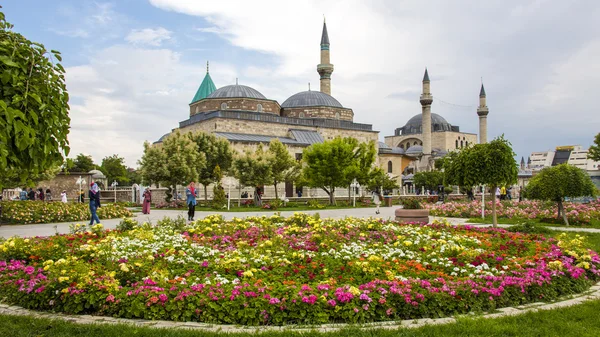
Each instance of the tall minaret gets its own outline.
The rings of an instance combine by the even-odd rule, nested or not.
[[[422,93],[420,97],[420,102],[422,106],[422,119],[423,153],[424,164],[428,167],[432,149],[431,146],[432,141],[431,140],[432,136],[431,131],[432,130],[431,123],[431,105],[433,99],[430,90],[430,81],[428,73],[427,68],[426,68],[422,83]]]
[[[331,95],[331,75],[333,71],[333,64],[330,64],[330,51],[329,49],[330,45],[325,19],[324,20],[320,49],[321,49],[320,62],[317,67],[317,71],[320,76],[320,91],[329,95]]]
[[[486,104],[486,95],[484,87],[482,82],[480,91],[479,100],[479,106],[477,110],[477,113],[479,117],[479,144],[487,143],[487,117],[489,110]]]

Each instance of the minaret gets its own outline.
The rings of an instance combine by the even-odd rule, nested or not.
[[[479,144],[487,143],[487,117],[489,110],[486,104],[486,95],[484,87],[482,82],[480,91],[479,100],[479,106],[477,110],[477,113],[479,117]]]
[[[317,71],[320,76],[320,91],[329,95],[331,95],[331,75],[334,69],[332,64],[330,64],[330,44],[326,24],[324,19],[324,21],[321,41],[320,48],[321,52],[320,59],[320,63],[317,67]]]
[[[422,150],[425,166],[429,166],[429,162],[431,154],[431,140],[432,136],[431,117],[431,105],[433,99],[430,90],[430,81],[428,73],[427,68],[426,68],[422,83],[422,93],[420,97],[420,102],[422,106],[422,137],[423,145]]]
[[[524,157],[522,156],[520,164],[520,169],[523,170],[524,170],[526,166],[524,165],[526,165],[525,162]]]

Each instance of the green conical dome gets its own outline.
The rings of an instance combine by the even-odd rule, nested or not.
[[[216,90],[216,87],[211,78],[208,71],[207,72],[191,103],[193,103],[200,100],[205,98],[210,95],[210,94]]]

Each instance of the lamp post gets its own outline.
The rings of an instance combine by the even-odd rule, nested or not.
[[[231,192],[232,179],[231,177],[227,177],[228,192],[227,199],[227,209],[229,212],[230,208]]]
[[[118,182],[115,180],[114,180],[111,185],[112,188],[113,186],[114,192],[114,201],[116,204],[117,200],[117,195],[116,191],[117,193],[116,187],[118,186]]]
[[[352,186],[351,187],[353,191],[353,207],[356,207],[355,203],[356,195],[356,189],[360,187],[360,184],[356,181],[358,180],[354,179],[350,186]]]
[[[482,219],[485,219],[485,185],[482,185],[482,207],[481,209]]]
[[[79,184],[79,194],[78,199],[81,203],[82,202],[81,198],[82,190],[82,184],[84,185],[86,184],[86,180],[80,176],[79,177],[76,181],[76,184]]]

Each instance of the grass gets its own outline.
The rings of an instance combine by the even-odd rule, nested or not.
[[[512,225],[527,222],[533,223],[538,225],[556,227],[567,227],[562,221],[562,219],[559,220],[555,219],[533,219],[511,218],[504,218],[498,217],[497,220],[499,224],[510,224]],[[589,225],[572,224],[568,227],[594,228],[600,228],[600,219],[593,219]],[[473,218],[469,218],[467,222],[472,223],[485,223],[487,224],[492,223],[492,216],[487,216],[484,218],[479,217]]]
[[[546,311],[530,312],[516,316],[492,319],[476,317],[466,318],[459,318],[455,323],[411,329],[404,328],[389,330],[380,329],[368,330],[352,327],[336,332],[321,333],[311,332],[265,332],[257,335],[264,337],[312,336],[335,337],[349,336],[358,337],[459,336],[554,336],[567,337],[572,336],[583,337],[587,336],[596,337],[600,335],[600,320],[597,315],[600,310],[600,300],[594,300],[575,306]],[[156,329],[126,325],[88,325],[28,316],[16,316],[0,315],[0,336],[22,337],[29,336],[52,337],[81,336],[91,337],[142,336],[151,336],[183,337],[200,336],[204,337],[222,336],[222,333],[177,329]],[[247,337],[256,335],[251,329],[249,333],[237,333],[226,335],[232,337]]]

